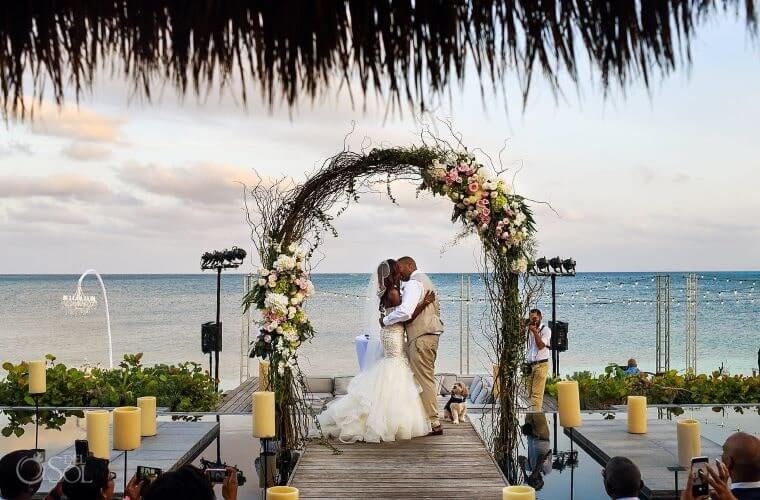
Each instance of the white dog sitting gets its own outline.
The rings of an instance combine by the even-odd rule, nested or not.
[[[456,382],[451,389],[451,396],[445,406],[445,417],[456,425],[460,422],[467,422],[467,398],[469,394],[468,388],[462,382]]]

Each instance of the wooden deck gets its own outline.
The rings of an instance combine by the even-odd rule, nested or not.
[[[642,496],[653,499],[676,499],[674,472],[669,471],[668,467],[678,465],[678,453],[675,421],[667,420],[648,420],[648,434],[628,434],[627,429],[627,421],[624,417],[611,420],[585,420],[582,427],[573,430],[571,436],[574,442],[590,455],[603,467],[612,456],[625,456],[632,460],[640,469],[644,486]],[[702,450],[701,454],[709,457],[711,462],[722,455],[722,446],[702,436],[701,444]],[[679,472],[679,488],[683,488],[686,482],[685,472]],[[567,428],[564,434],[571,435]]]
[[[215,422],[164,422],[158,421],[157,436],[142,438],[140,448],[129,452],[127,458],[127,475],[130,479],[134,474],[138,465],[157,467],[165,471],[174,470],[194,460],[219,434],[219,424]],[[124,452],[112,450],[109,469],[117,474],[115,482],[115,498],[123,498]],[[62,471],[74,463],[75,452],[73,445],[53,456],[47,458],[46,463]],[[38,493],[34,498],[43,498],[54,487],[60,477],[54,474],[46,475]]]
[[[489,499],[500,498],[506,481],[476,432],[470,423],[455,425],[444,422],[444,435],[416,438],[412,440],[376,444],[366,443],[344,444],[337,442],[332,443],[343,453],[337,455],[325,446],[314,443],[308,445],[293,474],[290,484],[300,490],[300,498],[388,498]]]
[[[253,392],[257,391],[259,386],[258,377],[251,377],[232,390],[224,393],[220,402],[217,406],[217,411],[221,413],[232,414],[243,414],[250,413],[252,409],[252,396]]]

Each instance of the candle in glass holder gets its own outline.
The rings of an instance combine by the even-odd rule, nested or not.
[[[34,361],[29,361],[28,364],[29,373],[28,388],[30,394],[41,394],[46,392],[46,362],[43,360],[38,360]]]
[[[86,432],[89,449],[96,458],[106,459],[110,459],[109,432],[109,420],[110,416],[108,411],[104,410],[90,410],[85,413],[86,425]]]
[[[270,391],[269,382],[270,361],[261,360],[259,363],[259,389],[262,391]]]
[[[157,435],[156,410],[156,398],[153,396],[145,396],[137,398],[137,404],[141,411],[141,436],[145,437]]]
[[[691,461],[693,457],[700,456],[701,452],[701,444],[700,425],[697,420],[689,419],[677,420],[677,437],[679,464],[684,468],[689,469],[691,465]]]
[[[253,393],[252,400],[252,418],[253,436],[260,438],[270,438],[275,436],[275,396],[274,392],[264,391],[258,391]]]
[[[140,446],[141,436],[141,411],[139,407],[128,406],[115,408],[113,412],[113,446],[115,450],[130,451],[136,449]]]
[[[645,396],[628,396],[627,401],[627,422],[628,432],[634,434],[643,434],[647,433],[647,400]]]
[[[535,500],[536,497],[534,488],[526,485],[515,485],[511,486],[507,486],[503,488],[503,500]]]
[[[580,427],[582,423],[580,410],[579,393],[578,385],[577,381],[560,381],[557,383],[558,399],[558,407],[560,419],[560,425],[567,428],[571,428]]]

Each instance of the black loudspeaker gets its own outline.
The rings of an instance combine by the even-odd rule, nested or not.
[[[549,321],[549,326],[552,332],[551,343],[551,349],[560,352],[564,352],[568,350],[568,323],[566,322],[557,321],[555,326],[554,322]]]
[[[202,353],[207,354],[213,352],[222,352],[222,323],[210,322],[206,323],[202,324],[202,341],[201,343]]]

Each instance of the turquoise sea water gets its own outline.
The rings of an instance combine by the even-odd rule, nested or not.
[[[577,276],[557,279],[557,318],[570,323],[570,350],[561,356],[562,373],[583,369],[600,371],[608,362],[622,362],[635,356],[643,370],[655,369],[655,325],[656,321],[654,273],[582,273]],[[146,362],[177,362],[188,359],[208,363],[200,351],[200,325],[215,316],[215,277],[211,275],[105,275],[112,323],[114,358],[118,361],[123,353],[144,352]],[[60,297],[74,292],[77,276],[69,275],[0,275],[0,360],[18,361],[53,353],[63,362],[77,364],[85,362],[107,364],[105,317],[99,286],[93,277],[85,279],[85,292],[98,297],[99,307],[86,317],[66,316]],[[760,343],[760,272],[700,272],[697,315],[699,371],[711,371],[722,364],[732,373],[748,373],[757,366]],[[353,338],[366,330],[366,311],[373,307],[366,297],[369,274],[317,274],[313,277],[318,293],[306,305],[317,331],[316,338],[302,349],[301,364],[309,374],[353,374],[357,369]],[[229,274],[223,276],[222,313],[224,332],[221,373],[225,386],[233,386],[239,379],[242,319],[240,305],[243,288],[243,275]],[[460,274],[435,274],[431,276],[440,293],[446,330],[441,342],[438,371],[459,371],[460,323]],[[473,300],[470,307],[470,372],[480,372],[490,365],[483,323],[485,312],[484,292],[480,275],[471,274]],[[684,369],[685,337],[684,274],[671,272],[671,368]],[[538,306],[550,316],[550,290],[548,280]],[[461,359],[466,372],[466,354]]]

